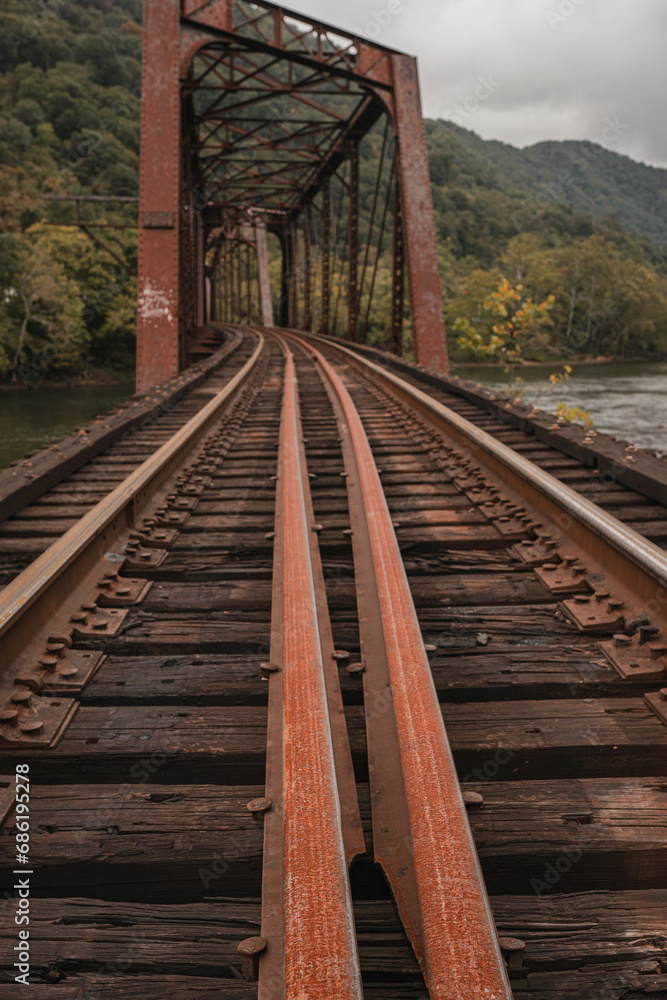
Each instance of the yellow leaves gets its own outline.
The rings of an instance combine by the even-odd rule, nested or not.
[[[594,426],[594,421],[590,412],[583,409],[577,406],[569,406],[565,403],[559,403],[555,414],[558,418],[563,419],[570,423],[578,423],[582,424],[588,430]]]

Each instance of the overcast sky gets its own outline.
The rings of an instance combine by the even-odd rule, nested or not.
[[[644,162],[667,167],[667,131],[664,111],[667,92],[667,0],[335,0],[290,0],[288,7],[418,56],[425,116],[452,119],[483,136],[522,146],[548,139],[589,139]]]

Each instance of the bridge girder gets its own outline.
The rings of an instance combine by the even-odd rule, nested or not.
[[[411,333],[417,361],[439,371],[447,371],[447,353],[427,155],[415,59],[262,0],[145,0],[138,296],[137,388],[145,389],[177,373],[187,362],[187,350],[209,317],[213,272],[232,256],[214,252],[216,240],[225,239],[230,218],[265,226],[282,247],[281,322],[294,327],[316,325],[321,332],[339,332],[353,340],[366,333],[385,232],[393,233],[391,319],[386,341],[389,349],[399,349],[402,339],[404,279],[407,275]],[[359,246],[358,146],[383,116],[388,118],[392,145],[391,174],[376,183],[373,211],[383,190],[387,199],[381,228],[368,223],[366,255]],[[331,185],[335,179],[340,191],[339,214],[347,198],[346,246],[339,240]],[[264,244],[257,272],[263,316],[267,313],[268,259]],[[218,295],[241,270],[217,278]],[[376,239],[376,266],[369,269],[369,248]],[[337,298],[330,282],[338,276]],[[365,294],[365,320],[360,308]]]

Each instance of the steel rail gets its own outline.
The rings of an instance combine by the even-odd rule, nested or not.
[[[433,1000],[511,1000],[511,991],[444,724],[407,577],[381,481],[361,418],[345,385],[328,360],[307,341],[293,337],[314,359],[334,403],[344,448],[351,508],[358,488],[357,514],[363,511],[363,528],[367,538],[390,689],[404,795],[408,813],[419,914],[409,931]],[[358,558],[355,548],[355,575],[361,596]],[[390,783],[400,780],[397,774],[383,776]],[[372,626],[360,613],[360,628]]]
[[[549,527],[589,556],[603,573],[614,578],[615,590],[624,600],[629,614],[639,614],[649,607],[653,617],[667,618],[667,552],[510,448],[416,387],[348,348],[308,333],[307,340],[315,340],[340,353],[376,384],[427,418],[431,424],[465,447],[476,462],[485,464],[491,475],[499,476],[521,504],[531,506],[537,517],[550,519]]]
[[[259,998],[263,1000],[280,996],[316,1000],[359,1000],[363,997],[348,871],[349,856],[364,850],[363,834],[357,817],[358,832],[346,857],[345,829],[350,830],[350,802],[341,802],[335,734],[336,718],[331,719],[331,695],[325,674],[334,667],[333,648],[323,649],[321,616],[326,610],[323,575],[314,564],[313,555],[317,550],[299,410],[295,365],[291,350],[281,341],[285,355],[284,391],[280,436],[272,622],[272,656],[279,654],[281,663],[272,663],[269,697],[269,755],[267,759],[267,790],[272,806],[266,817],[262,931],[267,948],[259,966]],[[356,807],[356,797],[350,759],[349,775]]]
[[[5,637],[36,602],[47,595],[69,567],[90,553],[98,561],[121,530],[132,527],[135,506],[143,505],[156,493],[187,455],[197,444],[244,384],[257,363],[264,347],[264,336],[259,332],[259,341],[253,354],[229,383],[163,445],[36,559],[0,593],[0,637]],[[58,605],[52,600],[50,607]]]

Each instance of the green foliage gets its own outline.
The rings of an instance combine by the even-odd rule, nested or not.
[[[72,226],[76,217],[72,203],[43,200],[42,194],[137,195],[140,134],[141,34],[142,0],[3,0],[0,21],[0,377],[28,379],[85,372],[93,367],[124,370],[133,364],[136,282],[119,262],[136,269],[136,230],[94,229],[112,254]],[[667,234],[666,172],[638,164],[592,143],[543,143],[526,150],[486,141],[451,123],[427,120],[426,127],[446,315],[453,357],[495,358],[513,367],[522,358],[539,360],[603,355],[630,356],[667,351],[667,269],[662,250]],[[377,268],[372,310],[362,292],[361,312],[367,341],[381,344],[388,335],[391,313],[391,256],[385,244]],[[360,154],[361,241],[368,231],[382,133],[380,126],[362,142]],[[133,224],[134,207],[82,202],[81,217],[89,223]],[[346,267],[344,252],[332,264],[333,288]],[[344,291],[338,308],[338,329],[342,329],[347,308]],[[405,341],[409,349],[410,329],[406,321]]]
[[[594,421],[589,411],[577,406],[569,406],[565,403],[558,403],[555,415],[560,419],[572,423],[582,424],[586,429],[590,429],[594,427]]]
[[[136,281],[120,262],[125,262],[131,273],[136,267],[136,232],[132,229],[94,229],[113,256],[74,226],[75,209],[72,203],[43,200],[42,194],[72,194],[137,195],[138,189],[141,28],[142,0],[42,0],[35,4],[5,0],[0,18],[0,58],[3,69],[0,103],[0,376],[26,382],[49,376],[79,375],[94,367],[128,371],[134,360]],[[133,208],[82,202],[81,213],[86,222],[134,223]]]

